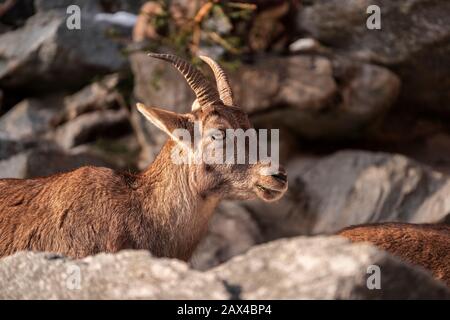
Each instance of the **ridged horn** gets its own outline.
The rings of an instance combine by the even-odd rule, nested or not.
[[[215,61],[209,57],[205,56],[200,56],[200,60],[201,59],[208,64],[213,71],[216,81],[217,87],[219,92],[220,98],[225,105],[230,106],[234,106],[233,92],[232,91],[228,77],[225,72],[219,64]]]
[[[184,77],[195,94],[198,101],[201,107],[221,103],[220,97],[217,91],[202,73],[192,65],[188,62],[175,55],[169,54],[148,53],[148,56],[166,61],[171,63]]]

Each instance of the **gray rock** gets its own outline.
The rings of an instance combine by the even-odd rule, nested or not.
[[[40,146],[29,150],[18,153],[6,159],[0,161],[0,178],[29,178],[40,177],[70,171],[86,165],[103,166],[111,167],[111,164],[100,158],[87,153],[67,153],[51,146],[44,147]]]
[[[138,13],[141,7],[148,0],[110,0],[106,1],[90,0],[35,0],[35,8],[38,12],[42,11],[46,11],[56,9],[66,10],[67,7],[71,5],[78,5],[81,9],[82,12],[87,12],[89,13],[106,11],[109,12],[125,11],[127,12]]]
[[[120,107],[125,107],[125,103],[123,98],[117,90],[117,86],[119,82],[119,74],[113,74],[105,77],[99,81],[98,81],[86,86],[79,91],[69,96],[65,97],[64,102],[64,106],[58,118],[55,123],[60,124],[64,122],[72,120],[85,113],[100,110],[112,109]]]
[[[212,274],[204,274],[196,271],[190,270],[186,264],[176,260],[154,258],[147,251],[123,251],[117,254],[101,254],[80,260],[70,260],[53,254],[24,252],[0,260],[0,299],[194,299],[228,299],[229,295],[222,282]]]
[[[108,136],[113,137],[124,132],[129,128],[128,113],[127,109],[121,109],[117,110],[109,110],[97,111],[83,114],[68,122],[58,127],[55,132],[50,133],[49,136],[60,146],[65,149],[69,149],[75,146],[91,141],[95,137],[108,134]]]
[[[450,63],[448,57],[450,53],[450,25],[447,20],[450,13],[450,2],[438,0],[410,0],[400,1],[378,0],[351,0],[347,1],[333,0],[317,0],[306,4],[299,14],[298,23],[301,32],[309,34],[323,43],[341,53],[363,61],[372,62],[392,68],[402,79],[403,89],[401,95],[401,101],[409,108],[413,106],[449,113],[450,91],[449,75]],[[366,21],[369,15],[365,12],[369,5],[378,5],[381,9],[381,30],[369,30],[366,26]]]
[[[234,256],[241,254],[262,241],[259,228],[249,213],[241,206],[235,203],[226,201],[221,203],[212,218],[207,235],[198,246],[193,255],[190,262],[192,267],[199,270],[205,270],[218,265]]]
[[[62,98],[58,96],[54,96],[42,99],[36,99],[32,98],[24,100],[15,106],[0,118],[0,132],[6,134],[13,139],[17,139],[18,140],[27,138],[36,137],[52,128],[52,124],[59,111],[58,109],[62,106]]]
[[[216,268],[206,272],[195,271],[179,260],[152,257],[147,251],[124,251],[114,254],[100,254],[79,260],[73,260],[49,253],[20,252],[0,260],[0,299],[450,299],[450,291],[444,284],[432,278],[430,274],[422,269],[403,262],[367,244],[352,244],[340,237],[322,237],[306,238],[298,238],[281,240],[256,247],[245,254],[234,258]],[[380,289],[369,290],[367,284],[370,275],[367,271],[372,264],[380,268]]]
[[[27,149],[37,145],[36,141],[32,140],[27,141],[25,140],[16,140],[11,137],[7,134],[0,132],[0,160],[3,160],[12,156]]]
[[[384,68],[369,64],[363,64],[337,57],[331,59],[315,55],[302,55],[285,58],[274,58],[261,60],[258,65],[241,68],[231,82],[234,86],[238,102],[249,112],[257,112],[253,118],[254,123],[259,127],[286,127],[301,136],[313,139],[328,139],[333,140],[359,136],[367,133],[372,126],[381,118],[396,100],[400,85],[398,78],[391,72]]]
[[[66,25],[66,11],[53,10],[46,12],[39,12],[28,20],[23,28],[0,35],[0,86],[8,88],[23,88],[41,92],[64,88],[77,87],[89,81],[95,76],[120,70],[125,66],[127,61],[122,54],[120,45],[108,33],[109,25],[94,22],[92,15],[88,14],[81,15],[81,30],[69,30]]]
[[[34,14],[34,0],[9,1],[3,0],[0,3],[0,33],[22,26],[28,18]]]
[[[415,223],[433,223],[441,221],[450,211],[450,203],[447,198],[450,191],[450,180],[448,176],[430,169],[401,155],[360,151],[342,151],[323,158],[312,158],[300,157],[292,161],[287,167],[289,179],[289,190],[281,200],[272,204],[264,204],[258,202],[245,203],[256,220],[262,227],[265,239],[273,239],[286,236],[309,234],[331,233],[351,225],[389,221],[397,221]]]
[[[429,273],[420,268],[406,264],[398,259],[367,244],[351,244],[345,239],[338,237],[321,237],[305,238],[300,237],[291,239],[285,239],[258,246],[245,254],[234,258],[210,272],[227,281],[228,287],[234,287],[241,299],[450,299],[450,290],[442,283],[432,278]],[[368,268],[373,265],[378,266],[380,270],[380,289],[368,289],[367,283],[374,283],[369,278],[373,271],[368,272]]]
[[[69,153],[82,154],[86,153],[99,158],[107,160],[108,163],[112,164],[115,168],[130,172],[137,172],[137,159],[140,151],[140,147],[134,134],[128,132],[128,134],[110,139],[102,137],[92,142],[77,146],[71,149]]]
[[[66,11],[69,6],[73,5],[77,5],[81,9],[82,13],[91,12],[89,13],[96,12],[100,12],[102,8],[98,0],[34,0],[35,10],[38,12],[44,12],[56,9]]]

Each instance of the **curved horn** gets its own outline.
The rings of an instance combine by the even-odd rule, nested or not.
[[[205,106],[213,104],[221,103],[220,97],[217,91],[206,78],[203,74],[188,62],[174,55],[170,54],[166,54],[148,53],[148,56],[163,60],[171,63],[185,78],[191,88],[194,92],[200,106]]]
[[[216,81],[220,97],[220,98],[224,104],[230,106],[234,106],[233,92],[232,91],[228,77],[225,72],[222,68],[217,62],[210,58],[206,56],[200,56],[200,58],[210,66],[213,71]]]

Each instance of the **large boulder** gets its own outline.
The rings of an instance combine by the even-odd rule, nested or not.
[[[40,93],[62,89],[66,90],[70,88],[77,87],[89,81],[95,76],[120,70],[126,65],[127,60],[121,51],[121,45],[108,32],[109,24],[95,21],[92,14],[85,13],[81,15],[81,30],[69,30],[66,24],[67,15],[65,11],[57,10],[52,10],[47,12],[40,12],[28,19],[26,25],[19,29],[0,35],[0,86],[6,88],[27,90]]]
[[[223,262],[228,260],[232,257],[243,253],[262,241],[262,239],[259,228],[248,211],[236,203],[226,201],[221,203],[212,217],[207,235],[199,244],[191,258],[191,266],[196,269],[205,270],[218,265]]]
[[[49,253],[20,252],[0,260],[0,299],[450,299],[450,290],[442,283],[433,279],[429,273],[422,269],[403,262],[394,257],[367,244],[352,244],[340,237],[300,238],[286,239],[259,246],[207,272],[194,271],[186,264],[177,260],[152,257],[147,251],[124,251],[114,254],[100,254],[79,260],[73,260]]]
[[[52,129],[53,120],[56,118],[60,111],[59,110],[62,105],[63,99],[59,96],[51,96],[39,99],[33,98],[25,99],[16,105],[0,118],[0,132],[14,139],[20,140],[21,139],[35,138],[49,130]]]
[[[120,78],[118,74],[112,74],[107,76],[106,76],[100,80],[86,86],[77,92],[64,98],[63,107],[57,119],[55,119],[55,124],[60,124],[72,120],[85,113],[94,111],[110,109],[115,109],[126,106],[122,95],[119,93],[118,88]]]
[[[276,57],[263,59],[252,65],[244,66],[237,72],[233,74],[231,82],[235,92],[237,102],[251,114],[256,114],[252,117],[255,124],[259,127],[286,128],[303,137],[314,139],[323,139],[332,140],[356,137],[367,132],[387,111],[396,100],[400,85],[399,81],[396,75],[384,68],[374,65],[354,62],[341,57],[328,58],[317,55],[299,55],[288,57]]]
[[[80,167],[89,165],[98,166],[104,166],[111,167],[112,164],[103,159],[86,152],[65,152],[51,145],[45,145],[36,147],[16,154],[0,161],[0,179],[5,178],[32,178],[52,175],[53,174],[61,173],[76,169]]]
[[[128,131],[129,127],[128,111],[125,109],[120,109],[118,110],[107,110],[91,112],[83,114],[70,121],[67,122],[57,128],[54,132],[50,132],[48,136],[52,138],[58,145],[65,149],[69,149],[75,146],[94,140],[98,137],[104,136],[115,137]]]
[[[276,203],[264,204],[259,201],[250,202],[245,204],[252,212],[253,216],[265,232],[263,238],[268,239],[304,234],[313,234],[332,233],[351,225],[389,221],[395,221],[415,223],[434,223],[443,220],[450,212],[450,203],[448,196],[450,189],[450,178],[401,155],[360,151],[341,151],[322,158],[298,157],[290,162],[287,167],[289,182],[289,188],[286,195]]]
[[[324,237],[301,238],[283,239],[259,246],[210,271],[226,281],[229,287],[234,287],[239,293],[240,299],[434,299],[450,299],[450,292],[444,284],[431,278],[429,273],[418,267],[414,267],[403,262],[398,259],[367,244],[349,244],[345,239],[338,237]],[[372,287],[377,281],[370,277],[375,275],[374,270],[379,270],[379,289]]]
[[[6,159],[16,154],[36,146],[38,143],[35,139],[28,140],[27,139],[21,140],[17,140],[13,138],[9,135],[2,132],[0,132],[0,160]]]
[[[80,260],[70,260],[54,254],[22,252],[0,260],[0,299],[7,299],[228,299],[229,295],[222,282],[215,276],[190,270],[186,264],[176,260],[154,258],[146,251],[123,251],[117,254],[101,254]]]
[[[307,2],[299,13],[298,24],[301,32],[306,33],[339,52],[359,60],[387,66],[400,75],[402,83],[401,101],[409,108],[413,106],[428,110],[432,109],[448,114],[450,113],[450,62],[448,58],[450,54],[450,25],[447,20],[450,13],[450,2],[439,0],[409,0],[401,1],[379,0],[319,0]],[[381,10],[381,30],[369,30],[366,25],[366,21],[369,16],[366,12],[367,8],[372,5],[378,5]]]

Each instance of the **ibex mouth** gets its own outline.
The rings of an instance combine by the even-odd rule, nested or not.
[[[273,201],[277,200],[282,197],[282,196],[285,192],[286,189],[280,190],[276,190],[260,185],[262,184],[257,184],[255,185],[256,189],[256,193],[258,197],[265,201]]]

